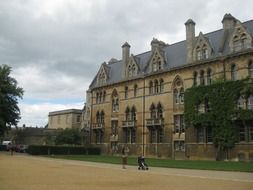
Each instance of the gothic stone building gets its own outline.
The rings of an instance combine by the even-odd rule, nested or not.
[[[201,32],[195,36],[195,22],[190,19],[185,23],[186,31],[186,40],[170,45],[156,39],[151,41],[151,50],[137,55],[130,54],[130,46],[127,42],[122,45],[122,60],[111,59],[108,63],[103,63],[87,91],[86,116],[91,123],[86,127],[90,127],[91,143],[101,147],[105,154],[119,153],[123,145],[128,145],[131,154],[136,155],[142,154],[150,156],[166,157],[176,159],[215,159],[215,149],[212,142],[212,138],[208,131],[186,130],[184,119],[184,93],[186,89],[196,85],[210,85],[213,80],[224,76],[228,80],[239,80],[248,77],[253,77],[253,50],[252,46],[253,20],[242,23],[230,14],[226,14],[222,21],[222,29],[205,34]],[[240,142],[230,151],[230,158],[253,160],[253,125],[239,130]],[[253,95],[247,100],[247,109],[253,109]]]

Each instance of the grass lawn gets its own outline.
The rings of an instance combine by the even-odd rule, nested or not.
[[[193,169],[210,170],[231,171],[249,172],[253,172],[253,163],[251,162],[235,162],[213,161],[202,161],[180,160],[162,159],[154,158],[146,158],[145,160],[147,164],[151,167],[177,168],[186,169]],[[73,160],[88,161],[104,163],[119,164],[121,164],[121,157],[117,156],[95,155],[55,155],[49,157],[53,158],[57,158]],[[135,157],[129,157],[128,160],[128,165],[136,165],[137,167],[137,158]]]

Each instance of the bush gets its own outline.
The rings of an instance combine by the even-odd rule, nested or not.
[[[27,152],[32,155],[49,155],[53,154],[58,155],[67,155],[72,154],[72,155],[76,154],[95,155],[100,155],[101,151],[99,148],[88,147],[74,146],[53,146],[35,145],[29,145],[28,148]]]

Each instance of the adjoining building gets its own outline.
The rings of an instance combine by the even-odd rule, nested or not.
[[[103,153],[108,154],[120,153],[122,146],[127,144],[130,150],[130,154],[164,157],[179,159],[215,159],[215,151],[210,131],[194,129],[188,130],[184,120],[184,93],[188,88],[201,85],[210,85],[215,80],[222,78],[229,80],[240,80],[248,77],[253,79],[253,49],[252,45],[253,27],[253,20],[242,23],[230,14],[225,14],[222,21],[223,28],[206,34],[201,33],[195,35],[195,22],[190,19],[185,23],[186,31],[186,40],[172,44],[167,44],[155,38],[151,41],[151,50],[137,55],[130,54],[130,46],[127,42],[122,45],[122,60],[111,59],[108,63],[103,62],[87,91],[86,110],[82,118],[86,121],[82,122],[89,132],[91,143],[101,147]],[[253,121],[249,126],[242,128],[238,131],[239,141],[231,153],[231,158],[253,159]],[[49,120],[49,129],[53,122],[60,123],[59,114],[53,112],[48,115],[55,117],[54,121]],[[247,109],[253,110],[253,94],[248,96]]]
[[[48,124],[48,128],[51,129],[57,129],[62,128],[60,129],[73,128],[80,128],[81,126],[81,118],[83,111],[78,109],[66,109],[68,110],[63,110],[59,111],[49,112],[48,119],[49,120]]]

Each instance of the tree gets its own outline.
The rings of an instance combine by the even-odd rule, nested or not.
[[[6,65],[2,65],[1,67],[0,65],[0,136],[3,136],[7,130],[9,130],[11,126],[17,126],[18,121],[20,118],[20,111],[18,105],[18,99],[23,97],[23,89],[17,86],[17,84],[18,84],[16,80],[10,76],[11,71],[10,67]]]
[[[78,129],[67,129],[69,128],[66,129],[59,133],[56,137],[55,143],[58,145],[68,144],[75,145],[80,145],[81,143],[82,137]]]

